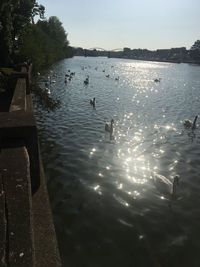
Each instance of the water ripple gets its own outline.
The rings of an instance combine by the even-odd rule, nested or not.
[[[81,266],[82,261],[88,266],[133,266],[151,266],[155,258],[162,266],[195,266],[190,262],[196,260],[200,247],[196,237],[200,234],[198,225],[199,211],[199,200],[198,193],[200,189],[199,172],[200,172],[199,127],[194,131],[183,129],[183,121],[187,118],[192,119],[198,114],[199,104],[199,67],[192,66],[185,64],[176,64],[100,58],[84,58],[78,57],[56,63],[51,69],[43,73],[39,81],[40,86],[44,88],[44,82],[51,74],[56,83],[49,85],[52,98],[61,101],[61,106],[52,112],[44,110],[35,97],[36,114],[40,135],[41,148],[48,181],[48,185],[63,262],[72,266]],[[160,194],[153,182],[152,175],[155,172],[172,180],[175,175],[180,174],[180,192],[172,210],[170,210],[168,200]],[[104,131],[105,123],[114,118],[114,131],[112,137]],[[65,85],[64,78],[69,69],[76,74]],[[185,261],[180,264],[176,256],[181,252],[188,255]],[[96,103],[95,109],[91,106],[89,101],[95,97]],[[89,85],[83,85],[87,75],[89,75]],[[110,256],[105,259],[105,247],[109,252]],[[187,253],[191,245],[194,254]],[[155,83],[155,78],[161,78],[161,82]]]

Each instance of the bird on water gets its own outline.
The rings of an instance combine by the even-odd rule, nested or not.
[[[112,118],[110,124],[108,123],[105,124],[105,131],[109,132],[111,135],[113,132],[113,127],[114,121]]]
[[[96,101],[95,96],[92,101],[92,99],[90,99],[90,105],[92,105],[95,109]]]
[[[179,184],[179,176],[177,175],[171,180],[162,175],[154,173],[153,178],[154,184],[158,191],[165,197],[169,200],[173,200],[177,198],[177,187]]]
[[[198,116],[195,116],[193,123],[191,120],[185,120],[183,125],[185,125],[183,126],[187,129],[190,129],[191,127],[192,130],[196,129],[196,123]]]

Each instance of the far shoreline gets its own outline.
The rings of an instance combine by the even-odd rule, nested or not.
[[[193,65],[198,66],[200,66],[200,62],[196,62],[191,60],[187,60],[179,61],[173,60],[155,59],[151,59],[137,58],[121,57],[115,57],[99,56],[93,56],[89,55],[91,56],[77,55],[72,56],[75,57],[81,57],[88,58],[86,57],[90,58],[101,57],[111,59],[109,58],[118,59],[125,59],[142,61],[159,62],[168,63],[181,64],[181,63]]]

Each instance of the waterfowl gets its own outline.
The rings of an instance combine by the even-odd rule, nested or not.
[[[153,177],[154,184],[158,191],[162,194],[167,198],[170,200],[175,199],[177,194],[177,187],[179,183],[179,176],[177,175],[171,180],[167,179],[165,176],[158,174],[154,174]]]
[[[105,124],[105,131],[106,131],[112,134],[113,132],[113,127],[114,121],[115,120],[111,119],[111,123],[110,124],[108,123]]]
[[[119,81],[119,76],[116,78],[114,79],[117,81]]]
[[[85,80],[84,79],[84,83],[86,86],[89,82],[89,76],[88,74]]]
[[[154,79],[154,82],[160,82],[161,78],[157,79]]]
[[[90,106],[91,104],[94,108],[96,103],[95,96],[92,101],[92,99],[90,99]]]
[[[198,116],[195,116],[193,123],[191,120],[185,120],[183,125],[184,125],[185,128],[190,129],[190,127],[193,131],[196,127],[196,123]]]
[[[85,81],[84,79],[84,83],[86,86],[89,82],[89,79],[87,77]]]
[[[111,76],[109,74],[105,76],[108,78]]]

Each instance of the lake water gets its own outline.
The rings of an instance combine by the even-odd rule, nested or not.
[[[200,67],[186,64],[175,64],[118,59],[76,57],[58,62],[39,76],[38,83],[43,90],[48,76],[52,77],[53,82],[49,86],[49,95],[52,99],[60,101],[60,105],[53,110],[45,108],[34,95],[35,109],[40,137],[41,148],[51,203],[63,266],[84,267],[110,267],[115,266],[132,267],[160,266],[167,267],[200,266],[200,224],[200,126],[193,131],[182,126],[185,119],[193,120],[199,113],[200,103]],[[172,181],[175,175],[180,175],[176,198],[164,191],[167,181]],[[112,136],[105,132],[105,123],[114,118],[114,130]],[[65,75],[69,70],[76,73],[65,85]],[[89,103],[93,97],[97,98],[95,110]],[[166,180],[158,184],[160,175],[166,176]],[[89,85],[83,84],[89,74]],[[157,78],[161,78],[160,82],[154,82]]]

